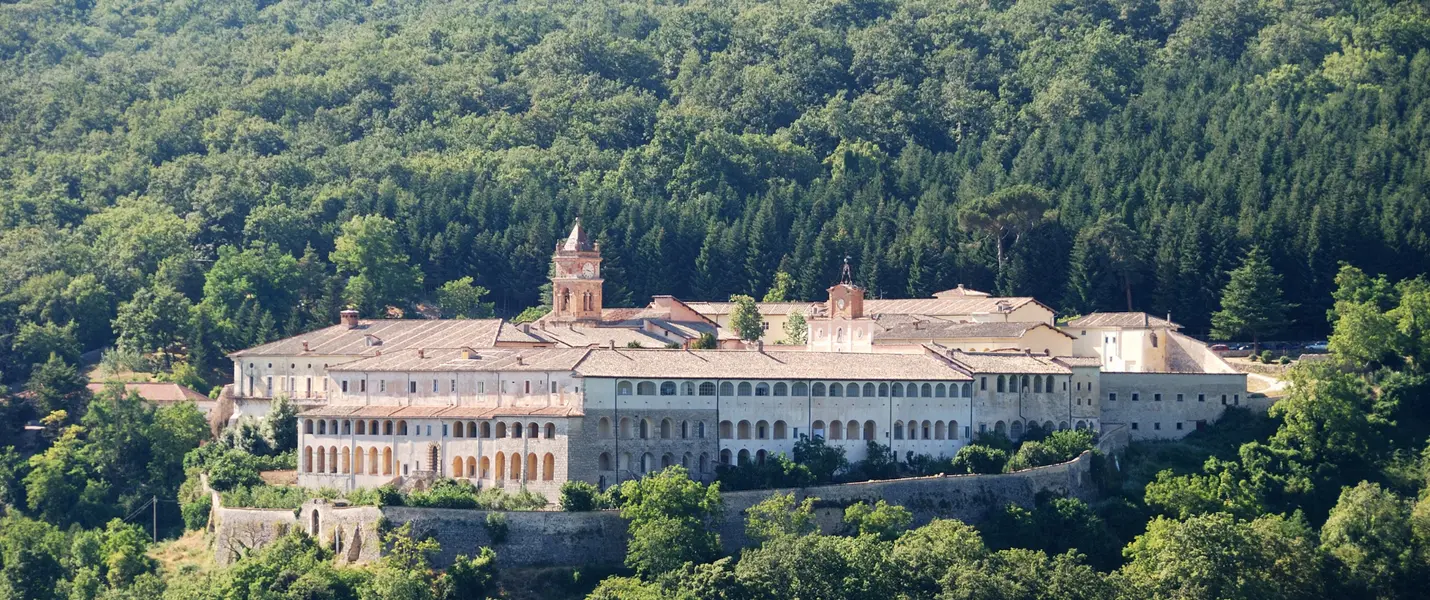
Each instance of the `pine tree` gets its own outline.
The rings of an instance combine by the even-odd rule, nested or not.
[[[1240,267],[1230,272],[1230,280],[1223,292],[1221,310],[1212,315],[1212,337],[1225,340],[1244,335],[1252,336],[1254,351],[1258,349],[1260,337],[1278,332],[1287,325],[1286,312],[1292,306],[1283,300],[1280,285],[1281,278],[1272,269],[1265,255],[1259,247],[1253,246],[1244,259]]]

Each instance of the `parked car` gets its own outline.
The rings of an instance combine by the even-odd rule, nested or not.
[[[1328,341],[1319,341],[1307,345],[1304,349],[1317,352],[1324,352],[1328,351]]]
[[[1224,352],[1229,350],[1228,346],[1224,344],[1214,344],[1210,346],[1210,350],[1216,352]]]

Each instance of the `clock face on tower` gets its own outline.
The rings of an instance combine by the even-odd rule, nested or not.
[[[843,310],[846,306],[846,300],[843,298],[836,299],[836,304],[837,308]]]
[[[593,263],[585,263],[582,267],[582,274],[587,277],[593,276],[595,271]]]

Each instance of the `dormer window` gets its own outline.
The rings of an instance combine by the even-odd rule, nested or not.
[[[364,336],[365,344],[370,347],[374,346],[378,346],[382,345],[382,340],[374,335],[368,334]]]

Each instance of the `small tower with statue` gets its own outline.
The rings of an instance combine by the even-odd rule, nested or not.
[[[841,275],[840,282],[828,289],[828,299],[822,314],[809,318],[809,336],[807,348],[814,351],[837,352],[872,352],[872,338],[876,324],[873,319],[864,315],[864,289],[853,282],[851,266],[846,256]]]
[[[556,322],[600,321],[602,314],[602,293],[603,281],[600,270],[601,258],[599,245],[589,240],[578,219],[566,239],[558,244],[553,259],[554,272],[552,276],[552,309],[546,320]]]

